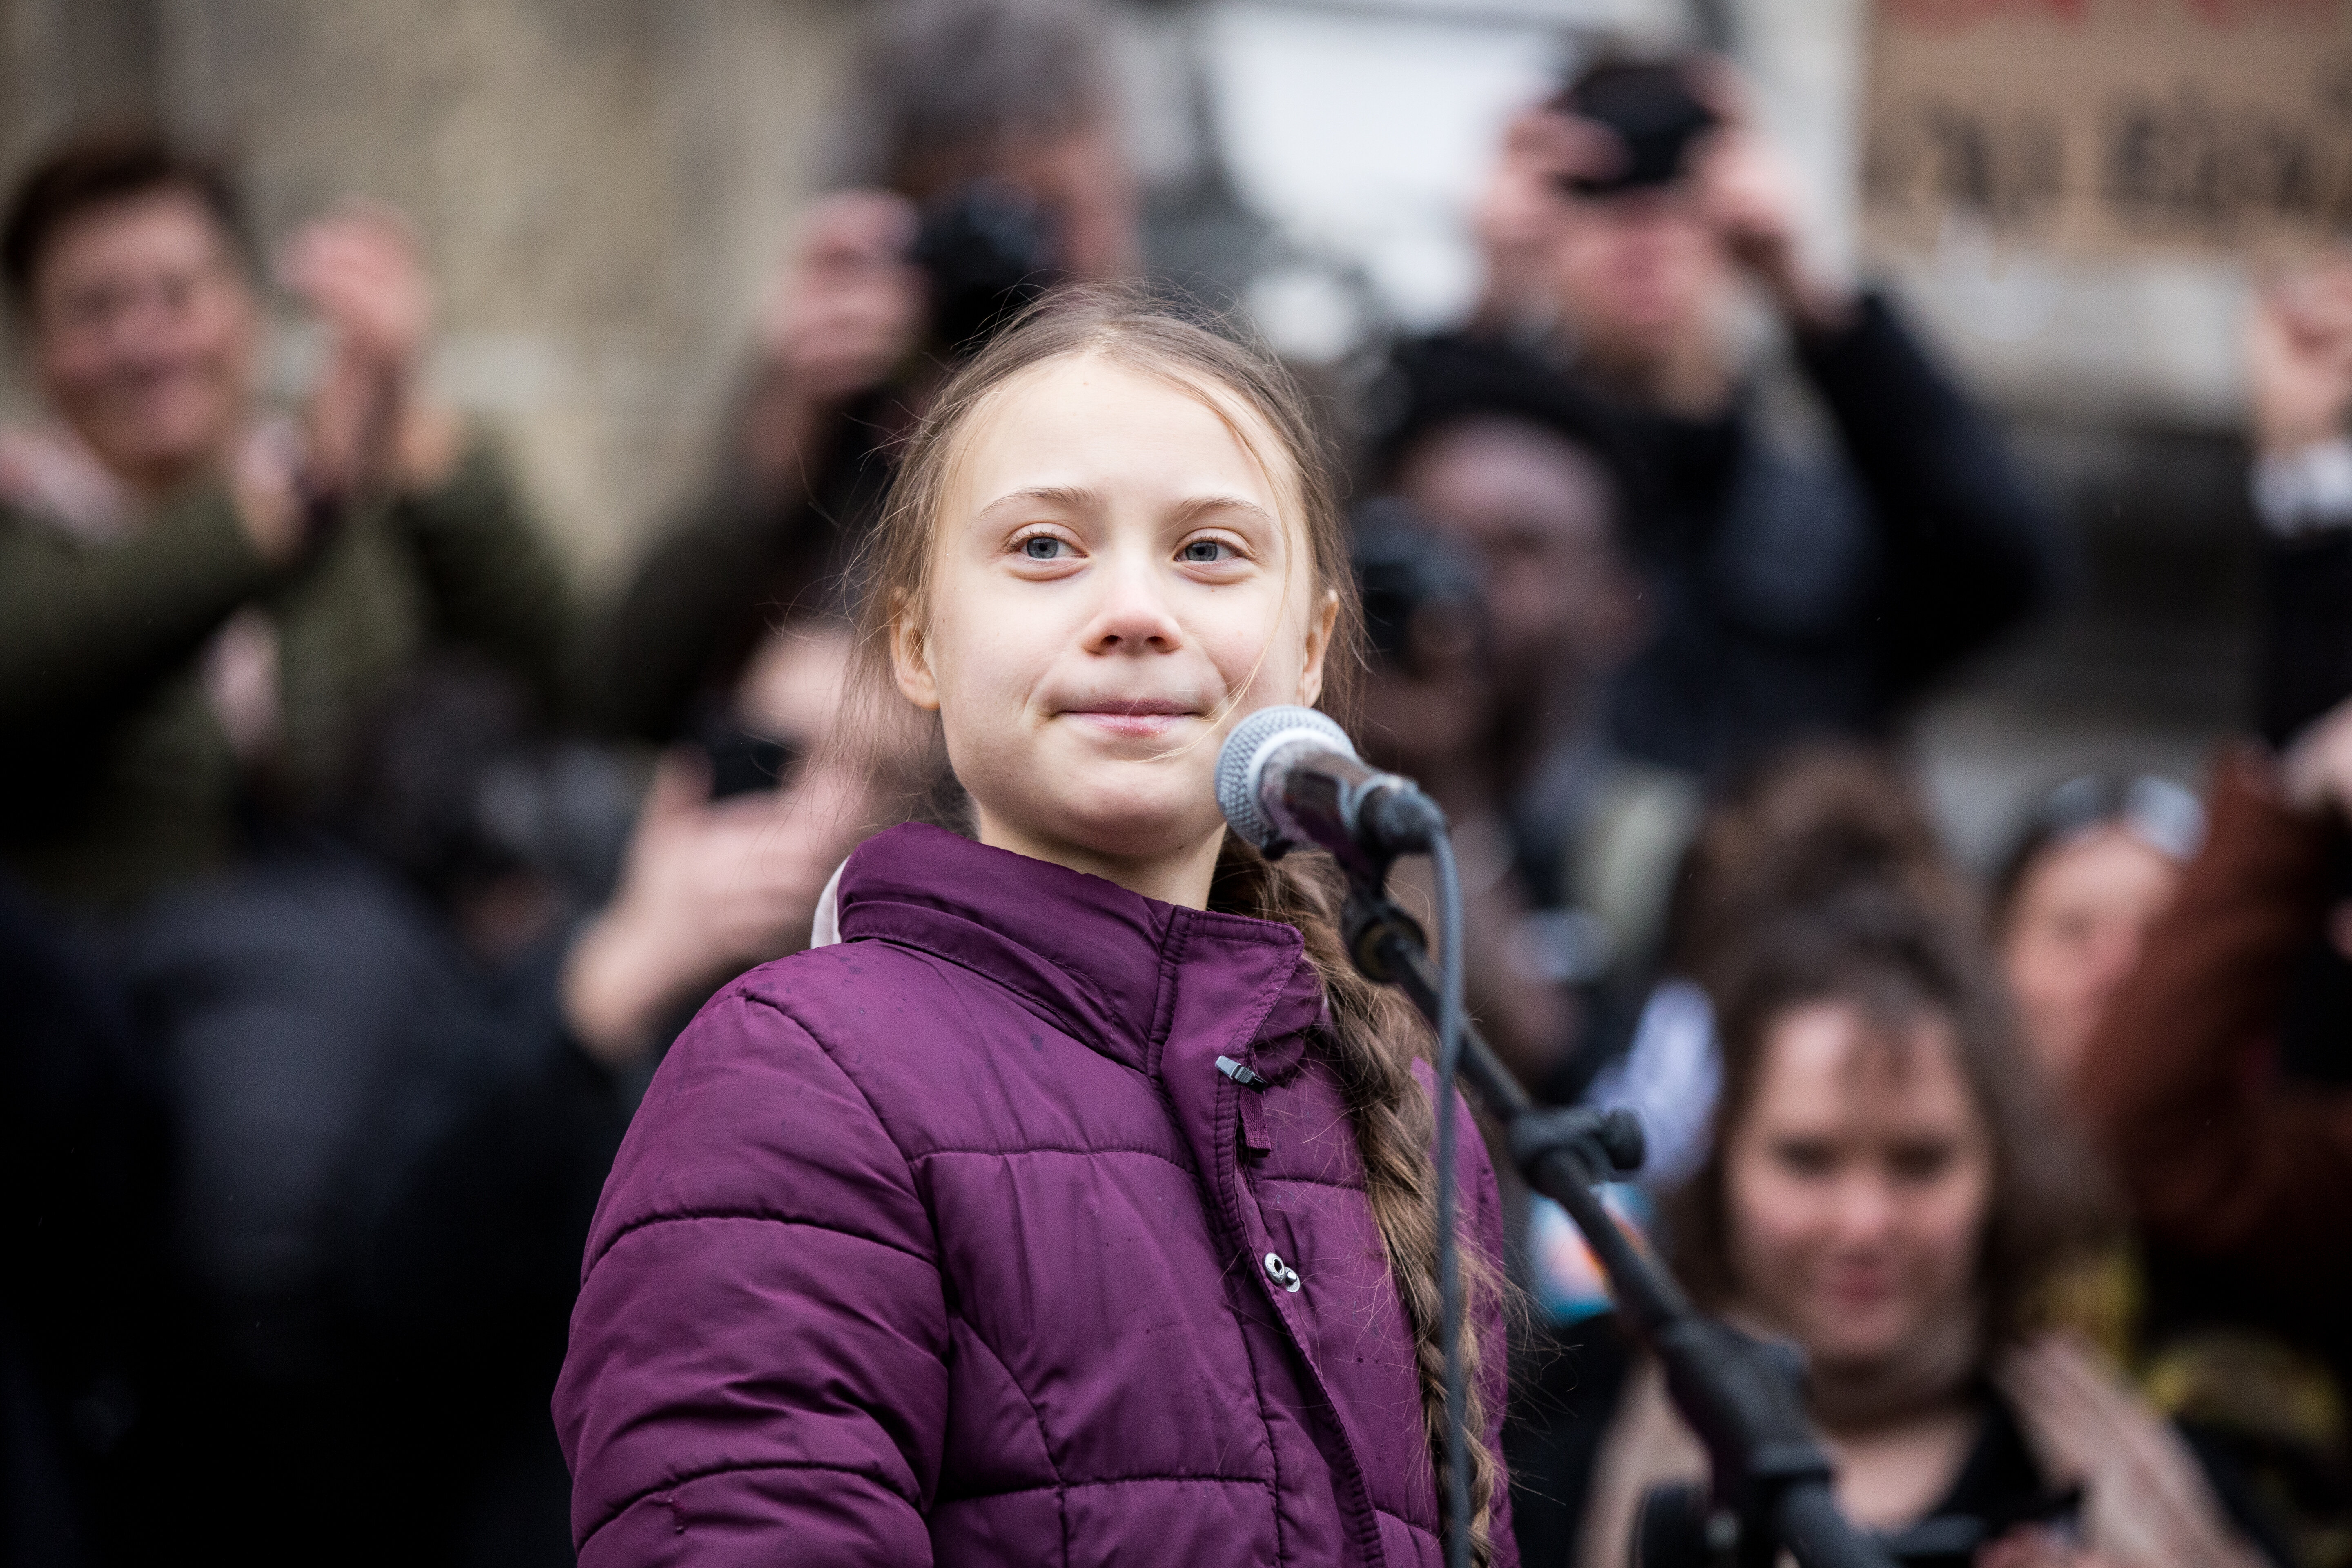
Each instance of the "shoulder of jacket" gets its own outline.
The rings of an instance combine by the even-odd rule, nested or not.
[[[906,1157],[872,1091],[880,1030],[863,1037],[820,1034],[826,1024],[754,978],[780,966],[771,965],[726,985],[703,1007],[667,1053],[638,1107],[607,1183],[588,1252],[591,1268],[621,1236],[649,1226],[682,1220],[752,1219],[817,1225],[852,1234],[870,1234],[883,1214],[890,1245],[918,1252],[927,1233]],[[827,965],[782,962],[821,977]]]
[[[836,1027],[876,998],[902,993],[909,985],[928,991],[937,989],[939,961],[917,950],[881,940],[859,940],[806,949],[759,965],[736,977],[719,994],[737,994],[749,1003],[766,1005],[794,1018],[814,1033],[822,1025]]]
[[[672,1050],[686,1048],[709,1058],[760,1057],[781,1064],[794,1047],[826,1058],[854,1081],[882,1069],[919,1042],[899,1024],[909,1002],[935,997],[940,993],[939,960],[887,942],[869,940],[806,950],[764,963],[742,973],[712,996]]]

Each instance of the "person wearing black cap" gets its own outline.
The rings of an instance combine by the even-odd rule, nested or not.
[[[1506,343],[1453,336],[1404,345],[1378,399],[1385,416],[1366,486],[1381,497],[1357,510],[1358,554],[1376,643],[1406,643],[1380,663],[1367,693],[1369,728],[1387,763],[1424,781],[1458,821],[1457,840],[1492,848],[1496,886],[1507,882],[1517,910],[1492,942],[1473,943],[1474,961],[1496,969],[1477,989],[1490,1000],[1481,1021],[1524,1077],[1545,1092],[1571,1099],[1618,1029],[1619,1001],[1638,1005],[1674,866],[1697,812],[1697,782],[1685,773],[1627,758],[1606,732],[1612,681],[1649,635],[1648,604],[1624,531],[1643,503],[1622,451],[1593,402],[1540,359]],[[1457,571],[1475,625],[1458,658],[1433,657],[1427,636],[1381,637],[1386,605],[1444,596],[1429,566],[1419,587],[1402,587],[1403,546],[1417,536],[1417,552]],[[1580,1000],[1543,995],[1565,983]]]
[[[1714,62],[1688,58],[1660,63],[1602,62],[1583,71],[1557,98],[1517,121],[1477,220],[1490,260],[1489,286],[1470,330],[1540,347],[1605,405],[1651,496],[1631,531],[1652,593],[1654,636],[1616,682],[1610,729],[1632,754],[1713,777],[1803,735],[1874,735],[1953,666],[2051,601],[2065,573],[2055,520],[2024,484],[1989,420],[1928,358],[1884,299],[1842,282],[1806,254],[1788,179],[1769,150],[1733,110],[1729,79]],[[1771,305],[1837,437],[1835,458],[1806,461],[1776,445],[1737,349],[1736,310],[1743,280]]]

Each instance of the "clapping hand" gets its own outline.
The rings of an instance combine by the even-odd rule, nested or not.
[[[426,405],[421,395],[422,363],[434,318],[434,296],[412,229],[401,214],[378,203],[353,204],[305,226],[289,242],[280,258],[279,277],[316,312],[331,336],[329,361],[307,408],[310,479],[320,489],[343,491],[395,484],[422,489],[445,478],[457,457],[455,421]]]
[[[908,258],[919,220],[910,202],[878,189],[837,192],[816,202],[761,313],[757,342],[769,384],[754,408],[748,448],[755,468],[772,476],[789,475],[799,463],[819,416],[845,400],[883,383],[911,352],[921,331],[926,301],[924,277]]]

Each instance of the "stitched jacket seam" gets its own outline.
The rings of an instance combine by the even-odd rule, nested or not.
[[[642,1215],[617,1228],[589,1263],[591,1272],[625,1238],[641,1231],[666,1225],[716,1220],[728,1221],[738,1220],[823,1230],[887,1249],[936,1268],[939,1259],[884,1238],[827,1221],[749,1208],[714,1208],[688,1210],[667,1210]]]
[[[909,1189],[913,1190],[913,1173],[906,1150],[902,1147],[864,1086],[838,1060],[820,1032],[807,1021],[781,1001],[747,991],[739,993],[746,1002],[764,1006],[773,1011],[802,1030],[816,1047],[826,1061],[856,1092],[877,1128],[904,1163],[908,1163]]]
[[[1265,1489],[1265,1478],[1178,1472],[1072,1480],[967,1494],[945,1500],[941,1506],[953,1506],[986,1501],[998,1498],[1017,1497],[1045,1490],[1070,1491],[1132,1485],[1176,1483],[1194,1483],[1245,1487],[1256,1491]]]
[[[1085,1020],[1074,1016],[1068,1008],[998,973],[984,970],[963,959],[909,935],[878,932],[867,938],[919,953],[959,969],[1022,1000],[1048,1016],[1049,1020],[1104,1056],[1117,1059],[1108,1041]],[[1117,1010],[1109,1006],[1082,978],[1074,974],[1050,956],[1024,948],[1067,977],[1085,993],[1107,1016],[1117,1016]]]
[[[1051,1489],[1055,1492],[1062,1540],[1062,1555],[1066,1568],[1070,1557],[1071,1540],[1066,1484],[1060,1466],[1052,1450],[1052,1443],[1040,1410],[1030,1394],[995,1347],[990,1344],[971,1319],[959,1316],[971,1334],[974,1345],[987,1352],[1029,1409],[1039,1436],[1041,1450],[1055,1478]],[[1021,1490],[1044,1489],[1031,1487]]]
[[[697,1481],[731,1474],[784,1470],[808,1470],[844,1475],[865,1480],[902,1501],[920,1515],[920,1506],[885,1478],[870,1468],[811,1460],[780,1459],[758,1461],[731,1461],[675,1475],[630,1495],[596,1522],[578,1542],[582,1549],[600,1532],[641,1502]]]
[[[1190,1173],[1189,1163],[1163,1151],[1137,1146],[1087,1146],[1034,1144],[1007,1148],[949,1147],[928,1150],[909,1157],[909,1164],[943,1156],[1012,1158],[1034,1154],[1061,1154],[1074,1156],[1091,1156],[1106,1154],[1130,1154],[1145,1156],[1171,1164]]]

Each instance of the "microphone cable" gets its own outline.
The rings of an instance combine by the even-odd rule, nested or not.
[[[1442,1346],[1444,1352],[1447,1511],[1446,1553],[1449,1568],[1470,1568],[1471,1531],[1466,1388],[1462,1354],[1464,1297],[1457,1232],[1458,1188],[1456,1079],[1460,1070],[1465,1007],[1465,902],[1449,831],[1431,834],[1429,848],[1438,885],[1442,955],[1435,1069],[1436,1108],[1436,1211]]]

